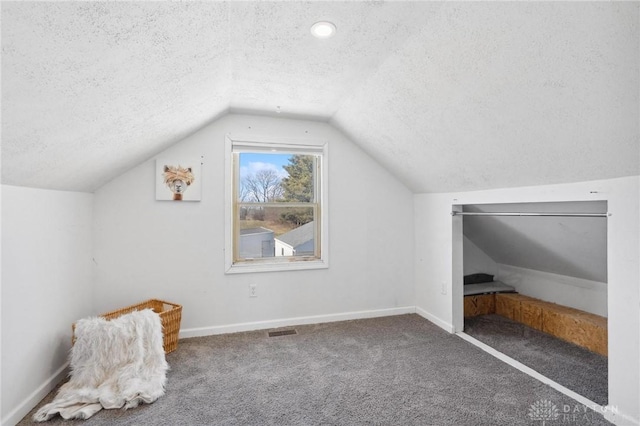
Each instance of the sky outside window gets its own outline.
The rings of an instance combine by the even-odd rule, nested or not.
[[[255,175],[256,172],[263,169],[271,170],[275,171],[280,178],[288,177],[288,172],[281,166],[289,164],[289,159],[293,156],[290,154],[276,154],[254,153],[240,153],[240,179],[242,179],[249,175]]]

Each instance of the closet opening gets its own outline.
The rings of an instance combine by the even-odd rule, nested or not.
[[[607,253],[607,201],[585,201],[581,202],[555,202],[459,205],[453,207],[453,310],[454,328],[491,347],[594,403],[606,407],[608,400]]]

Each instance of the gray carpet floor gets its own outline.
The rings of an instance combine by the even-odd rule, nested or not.
[[[560,384],[601,405],[606,405],[608,400],[608,358],[572,344],[561,340],[550,335],[498,315],[484,315],[465,319],[465,332],[484,343],[517,360]]]
[[[457,336],[447,333],[418,315],[407,315],[294,327],[299,334],[270,338],[265,331],[250,332],[180,340],[177,350],[166,357],[171,365],[166,394],[155,403],[128,410],[103,410],[85,422],[89,425],[436,425],[541,425],[543,420],[579,425],[597,425],[608,424],[603,417],[551,388],[498,360]],[[28,425],[33,410],[19,425]],[[49,424],[64,424],[60,418],[53,418]],[[53,399],[53,391],[40,405]],[[545,406],[552,409],[545,411],[538,408]]]

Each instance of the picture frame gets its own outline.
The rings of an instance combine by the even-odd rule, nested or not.
[[[200,201],[202,196],[202,165],[200,156],[191,158],[157,158],[155,167],[156,187],[156,200],[163,201]]]

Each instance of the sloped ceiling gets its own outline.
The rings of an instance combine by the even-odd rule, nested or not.
[[[538,216],[534,217],[520,216],[465,216],[463,220],[463,229],[464,235],[496,262],[503,264],[607,283],[607,218]],[[471,212],[525,212],[548,213],[607,213],[607,203],[602,201],[581,202],[506,204],[464,206],[464,210]]]
[[[600,179],[640,174],[639,132],[639,7],[638,3],[323,2],[2,2],[2,183],[7,184],[91,192],[125,170],[145,160],[228,112],[251,112],[287,116],[330,121],[416,192],[443,192]],[[330,20],[338,26],[337,36],[327,40],[312,39],[308,29],[317,20]]]

